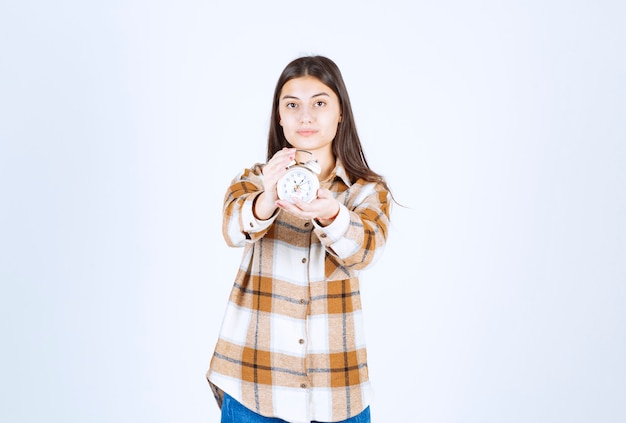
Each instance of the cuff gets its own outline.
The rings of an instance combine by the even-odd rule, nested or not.
[[[325,246],[329,247],[336,242],[342,239],[348,230],[350,223],[350,213],[346,206],[339,204],[339,212],[333,221],[333,222],[326,226],[322,226],[313,219],[313,223],[316,232],[320,240]]]
[[[255,200],[259,196],[254,196],[254,197],[247,199],[244,203],[241,210],[241,217],[242,221],[243,231],[251,234],[255,233],[260,232],[268,228],[274,221],[277,215],[277,210],[268,220],[259,220],[254,214],[253,209]]]

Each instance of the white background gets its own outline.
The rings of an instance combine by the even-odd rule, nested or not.
[[[376,265],[361,275],[371,374],[377,395],[371,411],[375,422],[625,422],[626,413],[626,62],[624,58],[626,3],[619,1],[317,1],[80,1],[4,0],[0,8],[0,387],[0,422],[218,422],[219,412],[204,378],[241,252],[226,246],[221,235],[221,200],[230,179],[245,166],[264,160],[272,91],[282,68],[298,55],[313,53],[330,56],[341,68],[351,96],[358,128],[371,166],[387,177],[398,200],[407,207],[395,207],[388,249]]]

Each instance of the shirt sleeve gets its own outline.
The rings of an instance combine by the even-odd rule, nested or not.
[[[234,178],[225,195],[224,201],[222,230],[226,242],[229,246],[236,247],[242,247],[248,242],[253,242],[263,237],[277,216],[277,212],[267,220],[261,220],[257,219],[253,212],[254,202],[259,195],[263,192],[263,187],[261,169],[260,165],[255,165],[253,168],[244,170],[238,176]]]
[[[390,194],[382,183],[366,183],[360,187],[354,197],[346,199],[346,204],[340,204],[339,214],[332,223],[324,227],[313,221],[316,234],[329,253],[333,255],[338,265],[354,270],[360,270],[375,262],[382,253],[387,239],[390,213]]]

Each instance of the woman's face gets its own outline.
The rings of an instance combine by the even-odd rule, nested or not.
[[[332,142],[336,134],[338,125],[342,118],[339,100],[333,90],[316,78],[308,75],[290,80],[283,85],[279,98],[279,112],[280,122],[286,139],[295,148],[306,150],[319,154],[332,152]]]

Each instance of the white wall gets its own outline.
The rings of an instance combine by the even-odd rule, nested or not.
[[[218,411],[204,378],[241,251],[226,248],[221,236],[221,201],[229,179],[243,167],[264,159],[271,96],[278,74],[292,58],[314,52],[332,57],[343,70],[368,159],[373,168],[387,176],[398,200],[409,208],[395,207],[389,247],[380,262],[362,275],[371,375],[378,395],[371,409],[375,422],[620,422],[626,420],[626,118],[625,3],[617,1],[348,2],[115,1],[105,2],[10,0],[0,5],[0,315],[2,323],[0,420],[8,422],[218,422]]]

